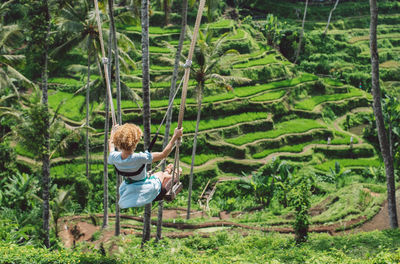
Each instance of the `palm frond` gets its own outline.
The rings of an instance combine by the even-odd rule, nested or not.
[[[74,47],[84,40],[86,36],[81,34],[77,34],[75,37],[69,40],[60,46],[55,48],[53,51],[51,51],[49,55],[52,57],[60,57],[63,55],[64,55]]]
[[[24,82],[22,83],[28,87],[35,87],[35,84],[29,80],[23,75],[11,66],[9,65],[7,65],[7,70],[9,74],[18,80]]]
[[[25,56],[23,55],[12,55],[2,54],[4,55],[0,55],[0,60],[2,63],[9,64],[14,64],[19,63],[24,60]]]

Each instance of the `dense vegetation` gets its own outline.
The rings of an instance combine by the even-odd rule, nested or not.
[[[244,263],[392,263],[400,261],[397,230],[345,235],[343,231],[355,229],[374,217],[382,207],[386,196],[385,174],[371,104],[371,71],[369,47],[369,4],[364,1],[341,1],[335,10],[327,34],[323,32],[333,4],[329,1],[313,2],[308,8],[303,43],[297,63],[293,63],[298,45],[304,1],[208,1],[196,50],[183,125],[185,133],[180,151],[184,175],[182,181],[187,188],[196,122],[199,82],[204,80],[201,114],[194,167],[193,211],[205,211],[202,217],[186,220],[180,216],[163,221],[171,226],[163,227],[165,238],[159,242],[152,241],[140,250],[140,241],[135,235],[126,235],[105,240],[106,232],[112,233],[114,221],[111,217],[109,230],[99,231],[99,213],[103,213],[103,154],[105,123],[105,89],[99,66],[98,34],[93,16],[93,3],[87,0],[52,2],[49,45],[49,114],[44,110],[40,101],[41,73],[38,48],[31,44],[39,37],[33,23],[42,19],[31,10],[34,6],[31,1],[20,0],[0,3],[0,125],[0,239],[0,263],[130,263],[134,261],[148,263],[224,263],[228,261]],[[400,3],[396,1],[381,1],[379,5],[378,39],[384,115],[391,141],[397,181],[399,177],[400,153],[400,43],[399,39]],[[173,62],[180,31],[180,1],[169,1],[169,24],[165,26],[163,1],[151,1],[150,23],[151,131],[155,132],[167,108]],[[121,65],[122,121],[142,125],[141,30],[138,11],[127,1],[115,1],[115,7]],[[51,242],[52,251],[42,249],[42,213],[41,164],[43,120],[50,117],[51,198],[50,205],[52,221]],[[63,228],[70,229],[81,220],[73,220],[73,215],[80,215],[97,230],[86,241],[68,249],[60,235]],[[108,172],[109,210],[115,213],[117,187],[115,174],[111,167]],[[168,234],[186,237],[187,229],[173,227],[177,223],[195,225],[214,223],[217,216],[220,225],[198,229],[186,238],[169,239]],[[196,2],[188,11],[189,33],[184,42],[182,58],[187,55],[197,6]],[[166,209],[187,207],[188,192],[185,188],[174,201],[165,205]],[[127,234],[142,226],[140,219],[122,219],[122,227]],[[90,175],[85,174],[85,134],[88,130],[90,143]],[[90,83],[90,117],[87,131],[85,106],[87,82]],[[102,12],[104,35],[110,31],[105,3]],[[142,216],[143,208],[133,208],[122,211],[124,215]],[[174,100],[172,130],[176,125],[180,98]],[[223,224],[222,213],[229,214],[228,227]],[[202,73],[203,66],[212,68],[213,72]],[[111,77],[114,83],[116,78],[113,66]],[[315,234],[307,231],[342,235]],[[155,148],[161,150],[160,139]],[[203,195],[212,190],[211,197]],[[297,236],[281,234],[290,232]]]

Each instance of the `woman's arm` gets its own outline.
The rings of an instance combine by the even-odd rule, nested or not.
[[[167,145],[163,150],[162,152],[153,152],[152,154],[153,162],[159,161],[166,158],[171,152],[174,144],[175,144],[176,140],[177,140],[182,136],[183,132],[183,128],[180,129],[176,128],[174,132],[174,134],[170,141]]]

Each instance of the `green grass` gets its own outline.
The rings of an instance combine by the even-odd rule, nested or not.
[[[149,47],[149,52],[152,53],[161,53],[166,54],[171,53],[171,50],[167,48],[152,46]]]
[[[216,28],[214,29],[221,28],[229,28],[233,26],[233,20],[223,19],[220,20],[210,24],[204,24],[200,27],[202,28],[206,28],[208,25],[208,28]]]
[[[319,78],[312,74],[303,73],[300,77],[297,77],[293,79],[274,82],[269,83],[255,86],[251,86],[239,87],[234,89],[234,94],[239,97],[245,97],[257,94],[258,93],[269,90],[274,89],[285,87],[289,87],[297,85],[304,82],[313,81],[318,79]]]
[[[313,96],[310,98],[300,101],[295,104],[295,108],[299,109],[308,110],[312,110],[318,105],[324,102],[332,101],[336,101],[364,95],[366,94],[361,90],[354,88],[349,88],[350,91],[347,93],[342,93],[326,95],[317,96]]]
[[[84,111],[79,112],[79,108],[85,101],[85,97],[81,95],[74,96],[73,94],[59,91],[49,90],[49,106],[52,110],[56,110],[59,104],[64,101],[64,102],[60,109],[60,114],[74,121],[81,121],[85,115]],[[94,107],[98,106],[96,102]]]
[[[306,119],[296,119],[276,124],[273,130],[262,132],[258,132],[245,134],[234,138],[226,139],[227,142],[238,146],[258,140],[262,139],[279,137],[279,136],[291,133],[302,133],[308,131],[312,129],[321,128],[325,127],[314,120]]]
[[[171,82],[162,82],[152,81],[150,85],[150,88],[170,88],[171,84]],[[126,83],[129,88],[142,88],[142,82],[129,82],[127,83]],[[194,80],[189,80],[188,86],[192,86],[196,85],[196,81]],[[170,66],[168,69],[168,70],[172,70]],[[180,80],[176,83],[179,85]],[[154,69],[153,67],[152,69]],[[207,81],[206,83],[208,83]]]
[[[350,144],[350,140],[351,136],[345,133],[341,133],[341,132],[336,131],[335,130],[333,139],[331,140],[331,144],[334,145],[348,145]],[[353,137],[353,143],[355,144],[359,143],[358,142],[357,138]],[[322,143],[326,143],[326,140],[325,142]]]
[[[180,28],[166,28],[150,26],[149,29],[149,34],[163,35],[164,34],[179,34],[180,32]],[[142,32],[142,30],[141,26],[128,26],[123,28],[127,31]]]
[[[369,41],[370,37],[369,35],[366,35],[362,36],[356,36],[352,38],[348,41],[350,44],[354,44],[361,41]],[[378,34],[377,39],[398,39],[400,38],[400,34],[396,33],[392,34],[385,34],[379,35]]]
[[[270,54],[263,58],[249,61],[244,63],[240,63],[233,65],[233,68],[236,69],[240,69],[252,67],[256,66],[267,65],[269,64],[278,62],[276,59],[274,54]]]
[[[59,176],[63,176],[74,172],[80,172],[84,173],[86,169],[86,165],[84,161],[82,162],[74,162],[61,165],[52,166],[51,168],[51,172],[55,177]],[[99,171],[103,171],[104,167],[103,168],[104,165],[100,163],[95,163],[90,165],[91,169],[92,172]],[[109,168],[112,169],[111,165]]]
[[[223,155],[211,154],[196,154],[195,159],[194,165],[197,166],[201,165],[207,162],[208,161],[216,158],[221,156]],[[190,156],[182,156],[180,160],[185,163],[187,164],[191,164],[192,157]]]
[[[332,79],[330,78],[324,78],[323,80],[326,84],[331,86],[335,86],[339,87],[344,85],[341,81]]]
[[[241,29],[237,29],[236,34],[234,35],[230,35],[232,36],[227,37],[227,40],[237,40],[244,39],[246,35],[245,31]]]
[[[82,85],[86,82],[84,81],[82,81],[71,78],[59,77],[52,77],[54,78],[49,78],[48,81],[49,83],[53,83],[66,85],[71,86],[84,86]]]
[[[286,145],[279,148],[271,149],[267,149],[261,152],[252,155],[253,158],[258,159],[264,158],[273,153],[282,152],[287,152],[298,153],[302,152],[305,146],[312,144],[320,143],[320,141],[316,141],[318,142],[309,142],[301,144],[295,145]]]
[[[15,152],[19,155],[33,159],[35,159],[35,155],[32,153],[28,151],[19,143],[17,143],[15,147]]]
[[[337,159],[331,160],[321,164],[315,166],[315,168],[325,171],[329,171],[330,168],[334,168],[335,166],[335,162],[339,162],[340,166],[343,167],[370,167],[370,166],[374,167],[378,167],[382,165],[382,162],[380,161],[376,158],[360,158],[358,159]]]
[[[247,112],[249,113],[244,113],[237,115],[232,115],[217,119],[205,119],[200,121],[199,128],[200,131],[218,128],[226,127],[234,125],[245,122],[249,122],[268,118],[268,113],[262,112]],[[183,125],[185,133],[191,133],[195,131],[196,121],[187,120],[183,121]],[[171,126],[173,128],[177,127],[177,123],[173,122]],[[163,126],[160,133],[164,133],[164,128]],[[155,132],[156,128],[155,126],[151,126],[153,127]]]
[[[173,70],[173,66],[165,66],[155,65],[151,65],[150,70],[157,71],[167,71],[172,72]]]
[[[250,101],[259,102],[261,102],[275,100],[282,98],[286,93],[286,90],[282,89],[284,90],[281,90],[270,92],[254,97],[250,99]]]

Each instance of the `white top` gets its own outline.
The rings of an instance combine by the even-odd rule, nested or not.
[[[152,154],[148,151],[130,154],[126,159],[122,159],[121,156],[122,153],[118,151],[114,151],[109,154],[108,160],[108,164],[115,165],[118,170],[125,172],[134,172],[138,171],[143,164],[151,164],[153,159]],[[147,177],[147,173],[146,166],[138,176],[126,177],[136,181],[145,179]]]

